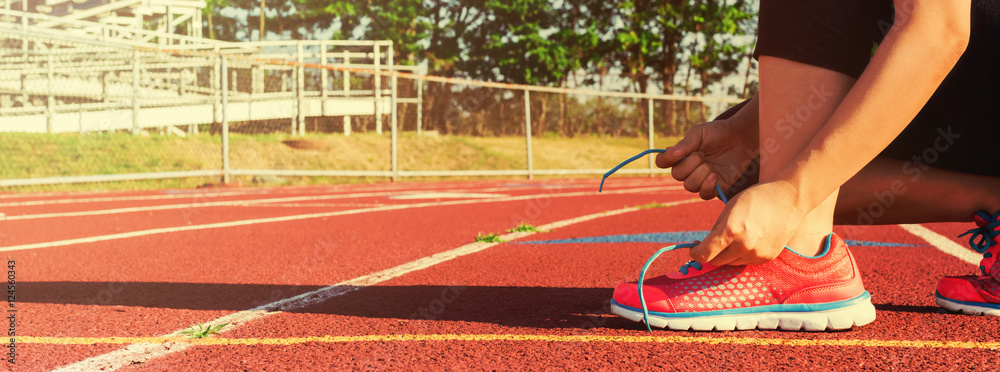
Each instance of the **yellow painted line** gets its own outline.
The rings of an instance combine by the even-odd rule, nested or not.
[[[632,343],[690,344],[695,343],[715,345],[786,346],[886,347],[913,348],[1000,349],[1000,342],[917,340],[831,339],[801,339],[685,336],[623,336],[601,335],[526,335],[504,334],[439,334],[411,335],[398,335],[324,336],[281,338],[216,338],[190,339],[183,337],[109,337],[97,338],[75,337],[40,337],[22,336],[16,337],[16,343],[27,344],[85,345],[102,344],[148,344],[179,343],[195,345],[291,345],[307,343],[407,342],[450,341],[485,342],[524,342]]]

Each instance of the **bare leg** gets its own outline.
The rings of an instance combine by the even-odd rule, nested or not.
[[[760,181],[766,182],[788,164],[805,147],[828,120],[855,82],[852,77],[838,72],[775,57],[761,56],[760,61],[760,138],[761,166]],[[788,244],[799,253],[806,255],[815,255],[821,248],[821,243],[832,230],[834,210],[837,198],[836,191],[808,215]]]
[[[971,221],[974,212],[981,210],[992,214],[1000,210],[1000,178],[982,176],[953,172],[930,167],[924,168],[895,159],[877,158],[842,187],[836,207],[835,222],[839,224],[855,225]]]

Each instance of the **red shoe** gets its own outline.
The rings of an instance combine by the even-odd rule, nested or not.
[[[969,242],[971,247],[984,255],[979,267],[981,275],[957,276],[944,277],[939,281],[936,293],[936,302],[941,306],[949,310],[974,315],[982,314],[1000,316],[1000,269],[1000,263],[996,260],[1000,251],[1000,245],[998,241],[1000,234],[1000,212],[994,215],[981,211],[975,215],[974,219],[978,227],[959,236],[971,234]]]
[[[692,261],[681,267],[680,271],[643,282],[641,289],[636,282],[622,283],[615,289],[611,306],[613,313],[631,320],[659,328],[708,331],[763,329],[804,330],[811,331],[840,330],[871,323],[875,318],[875,310],[870,301],[870,294],[865,290],[855,261],[843,240],[832,233],[826,239],[824,250],[816,257],[803,256],[787,248],[774,260],[765,264],[749,266],[716,266]],[[693,243],[663,249],[651,258],[640,275],[640,282],[650,262],[662,252],[680,247],[692,247]]]

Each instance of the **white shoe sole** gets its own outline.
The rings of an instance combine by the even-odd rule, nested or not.
[[[947,299],[936,295],[935,298],[938,305],[950,311],[959,312],[970,315],[979,315],[1000,316],[1000,309],[993,308],[973,305],[969,303],[962,303]]]
[[[846,307],[820,311],[798,312],[754,312],[742,314],[673,317],[650,314],[648,318],[651,327],[674,330],[715,331],[750,330],[754,329],[769,330],[778,329],[790,331],[821,331],[850,329],[855,326],[864,326],[874,321],[876,317],[875,309],[868,298],[863,298]],[[636,322],[643,322],[642,310],[637,311],[628,307],[620,306],[613,302],[611,306],[612,313]]]

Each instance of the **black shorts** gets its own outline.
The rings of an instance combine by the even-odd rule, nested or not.
[[[1000,0],[973,0],[972,32],[968,48],[958,63],[914,121],[882,152],[882,156],[911,161],[959,172],[1000,177],[1000,84]],[[840,72],[858,79],[868,63],[874,47],[879,44],[892,25],[894,11],[891,0],[761,0],[758,40],[754,54],[755,58],[764,55],[782,58]]]

